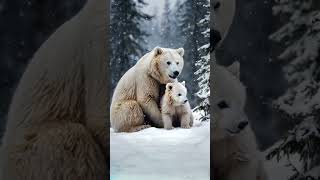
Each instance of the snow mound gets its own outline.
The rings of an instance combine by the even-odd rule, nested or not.
[[[210,180],[210,122],[203,122],[195,121],[193,127],[189,129],[176,128],[172,130],[168,130],[155,128],[150,128],[134,133],[114,133],[113,129],[110,129],[110,174],[113,180],[132,180],[136,179],[143,180],[161,180],[165,179],[176,180]]]

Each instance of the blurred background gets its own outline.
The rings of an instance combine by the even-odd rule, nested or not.
[[[218,64],[228,65],[235,61],[241,61],[241,80],[247,88],[247,102],[246,111],[257,138],[260,149],[264,151],[270,161],[267,165],[272,166],[273,174],[284,175],[275,179],[288,179],[292,180],[319,179],[320,175],[320,118],[319,114],[320,106],[320,58],[319,54],[320,46],[320,1],[314,0],[265,0],[261,1],[247,0],[238,0],[235,17],[229,33],[222,46],[216,50]]]
[[[56,0],[54,1],[50,0],[0,0],[0,136],[1,138],[5,127],[6,118],[11,99],[18,82],[22,75],[29,61],[35,52],[40,46],[49,36],[58,27],[80,10],[83,6],[86,0]]]
[[[296,153],[303,164],[294,170],[291,179],[304,179],[308,176],[319,177],[320,150],[319,129],[320,113],[319,68],[320,59],[319,55],[320,25],[320,1],[314,0],[293,0],[289,1],[267,0],[238,0],[235,18],[229,33],[222,46],[216,50],[218,64],[228,65],[235,61],[241,61],[241,79],[247,88],[248,92],[247,112],[258,141],[260,149],[270,152],[268,157],[291,157]],[[173,48],[184,47],[187,53],[185,57],[186,64],[181,79],[188,82],[189,95],[194,97],[192,103],[193,107],[200,106],[204,109],[210,105],[206,101],[209,94],[207,89],[208,79],[199,77],[208,73],[207,67],[209,61],[206,57],[208,38],[206,34],[208,7],[202,6],[208,1],[174,0],[128,0],[112,3],[111,16],[111,31],[112,57],[111,66],[116,67],[120,64],[121,68],[114,68],[112,79],[113,88],[123,73],[137,61],[141,55],[149,51],[156,45]],[[32,0],[0,0],[0,134],[2,134],[11,97],[21,76],[33,54],[55,29],[78,12],[86,0],[44,0],[40,1]],[[204,70],[195,75],[198,69]],[[293,162],[288,166],[296,167]],[[127,39],[118,39],[125,36]]]

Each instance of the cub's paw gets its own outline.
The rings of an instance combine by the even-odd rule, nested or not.
[[[167,130],[171,130],[174,129],[173,126],[165,126],[164,128]]]
[[[192,127],[188,124],[184,125],[181,125],[181,128],[188,129],[190,129]]]

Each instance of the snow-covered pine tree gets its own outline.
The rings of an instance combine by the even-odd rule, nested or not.
[[[150,35],[146,38],[147,46],[148,51],[152,50],[154,47],[159,46],[160,46],[161,38],[160,20],[159,11],[158,7],[154,7],[153,12],[152,10],[152,15],[153,17],[151,21],[144,21],[144,23],[142,25],[143,29]]]
[[[172,17],[169,0],[165,0],[164,10],[162,15],[161,24],[161,46],[165,47],[169,47],[170,48],[174,46],[174,42],[172,40],[172,34],[173,36],[172,27],[173,27],[171,23],[172,23]]]
[[[179,28],[181,31],[181,36],[185,38],[184,48],[186,53],[185,52],[184,58],[186,59],[185,64],[184,72],[195,72],[199,69],[193,65],[199,60],[200,60],[202,55],[199,51],[200,47],[207,42],[208,38],[204,38],[202,33],[204,28],[199,26],[199,22],[204,18],[207,13],[208,7],[204,6],[209,2],[206,0],[196,0],[192,1],[188,0],[184,1],[181,7],[183,10],[181,18],[181,22],[179,24]],[[189,73],[189,74],[183,77],[188,81],[187,87],[190,94],[195,94],[198,90],[197,86],[192,86],[193,83],[196,83],[197,77],[193,73]],[[194,96],[191,100],[191,104],[197,104],[200,99]]]
[[[182,1],[181,0],[177,0],[171,9],[170,8],[169,10],[170,6],[169,0],[165,2],[164,11],[162,15],[162,23],[161,21],[162,27],[163,32],[162,30],[161,36],[162,40],[162,44],[171,48],[179,48],[183,46],[185,42],[186,37],[182,35],[181,24],[184,14],[184,6]]]
[[[275,15],[278,15],[285,20],[281,28],[269,37],[274,41],[284,45],[284,50],[280,55],[278,59],[283,61],[284,65],[284,72],[290,86],[284,95],[275,101],[275,108],[287,115],[287,117],[296,123],[295,127],[274,147],[273,147],[268,155],[269,159],[277,157],[277,160],[284,159],[288,160],[288,166],[292,167],[293,173],[289,180],[314,180],[320,178],[320,88],[320,58],[319,54],[320,50],[320,2],[317,0],[277,0],[273,10]]]
[[[111,44],[111,66],[113,71],[112,76],[112,90],[116,84],[122,76],[130,67],[134,65],[137,60],[141,57],[146,50],[144,46],[145,42],[145,39],[148,35],[140,26],[143,21],[149,20],[152,18],[150,15],[146,14],[141,11],[141,7],[147,5],[143,0],[111,0],[111,17],[110,26],[111,34],[110,38]]]
[[[195,74],[198,78],[197,79],[199,89],[197,93],[196,94],[200,99],[201,100],[200,104],[196,107],[194,109],[195,112],[201,115],[200,119],[199,120],[203,121],[210,120],[210,112],[209,114],[210,107],[210,103],[209,99],[210,95],[210,80],[209,82],[210,74],[210,49],[209,51],[210,45],[210,1],[206,0],[207,3],[202,5],[205,9],[206,7],[206,12],[203,17],[198,23],[198,25],[202,30],[203,41],[203,45],[197,50],[201,53],[201,58],[197,60],[195,65],[198,69],[195,73]]]

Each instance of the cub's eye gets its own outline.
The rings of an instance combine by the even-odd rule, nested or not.
[[[179,63],[180,62],[176,62],[177,66]]]
[[[178,95],[179,96],[181,96],[180,92]]]
[[[170,65],[171,63],[172,62],[168,61],[167,64]]]
[[[221,101],[216,105],[221,109],[229,108],[228,104],[224,101]]]

